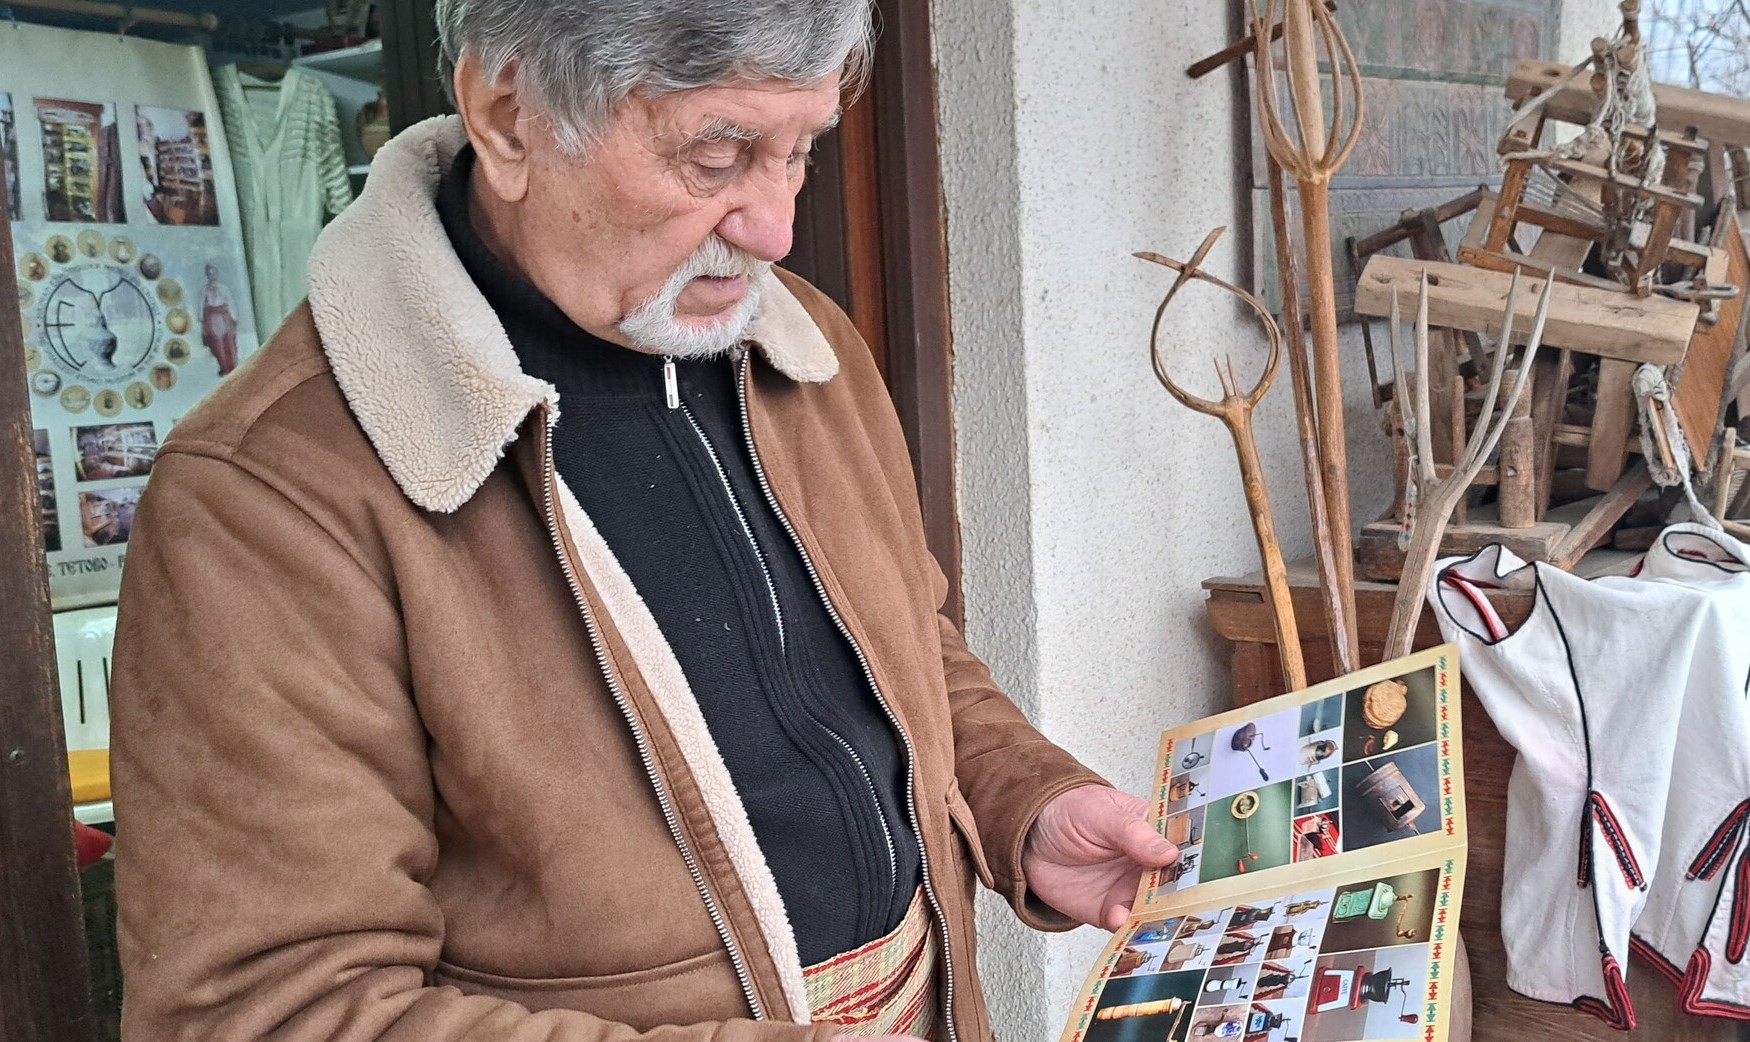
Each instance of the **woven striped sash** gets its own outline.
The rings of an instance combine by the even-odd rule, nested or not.
[[[939,1018],[937,981],[938,945],[920,887],[900,925],[887,935],[803,970],[812,1021],[845,1027],[848,1034],[862,1036],[901,1034],[930,1039]]]

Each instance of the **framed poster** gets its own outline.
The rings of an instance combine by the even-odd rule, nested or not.
[[[22,318],[37,460],[51,598],[55,610],[112,602],[117,594],[136,507],[161,444],[171,427],[253,351],[257,341],[229,156],[204,55],[199,48],[20,24],[0,33],[0,131],[17,270],[14,274]]]

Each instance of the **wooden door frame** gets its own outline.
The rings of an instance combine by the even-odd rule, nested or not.
[[[72,841],[71,802],[48,587],[18,295],[0,293],[0,679],[0,859],[0,1039],[86,1042],[92,1030],[89,977],[79,885]],[[0,254],[9,273],[15,271],[10,222],[0,219]]]
[[[949,581],[947,613],[958,625],[962,619],[960,548],[952,394],[952,352],[944,198],[941,184],[930,2],[915,0],[876,0],[880,30],[872,77],[884,282],[888,384],[907,437],[917,478],[927,540]]]

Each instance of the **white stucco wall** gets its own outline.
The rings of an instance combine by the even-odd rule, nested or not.
[[[1178,407],[1154,381],[1147,352],[1148,326],[1171,273],[1130,257],[1139,248],[1186,258],[1212,226],[1231,226],[1208,266],[1243,285],[1240,246],[1248,236],[1235,139],[1245,102],[1228,76],[1185,79],[1184,66],[1229,42],[1229,4],[1126,0],[1071,5],[1043,0],[939,0],[934,7],[944,186],[947,198],[967,636],[1019,704],[1054,738],[1118,784],[1140,793],[1147,781],[1160,728],[1225,707],[1229,698],[1224,649],[1203,620],[1201,579],[1256,569],[1256,552],[1228,435],[1218,421]],[[993,902],[982,917],[983,970],[1000,1034],[1011,1042],[1052,1038],[1104,936],[1088,928],[1052,939],[1026,933]],[[1255,373],[1264,353],[1255,326],[1212,290],[1191,290],[1176,303],[1165,325],[1168,364],[1192,390],[1215,396],[1210,356],[1231,353],[1240,372]],[[1286,553],[1302,556],[1310,546],[1285,370],[1260,414],[1258,431]],[[1375,516],[1387,500],[1388,449],[1368,398],[1358,341],[1346,352],[1352,473],[1381,476],[1352,489],[1356,518]],[[1611,0],[1577,0],[1563,27],[1563,53],[1584,54],[1586,40],[1614,23]]]

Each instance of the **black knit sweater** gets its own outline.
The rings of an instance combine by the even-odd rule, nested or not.
[[[556,385],[562,406],[552,442],[556,468],[632,580],[672,647],[735,783],[785,904],[805,966],[851,950],[897,927],[920,881],[920,851],[905,808],[904,753],[847,640],[834,624],[797,548],[758,483],[744,435],[733,364],[727,359],[676,362],[683,407],[670,410],[665,401],[662,358],[612,345],[580,329],[534,287],[498,261],[474,230],[469,216],[468,183],[474,153],[465,149],[439,189],[438,211],[459,258],[501,321],[525,371]]]

